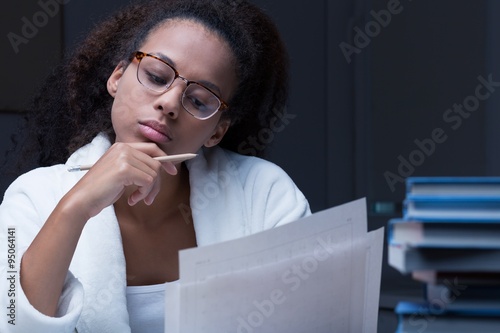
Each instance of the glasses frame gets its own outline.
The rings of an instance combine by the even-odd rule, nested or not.
[[[138,61],[136,77],[139,83],[147,89],[161,94],[169,90],[175,80],[179,78],[186,83],[186,87],[183,92],[181,99],[181,104],[186,111],[191,115],[196,118],[202,120],[208,119],[214,115],[219,111],[227,110],[229,106],[219,95],[209,88],[202,84],[198,82],[189,80],[180,75],[176,69],[171,65],[156,55],[139,51],[132,52],[131,59],[135,59]],[[161,62],[166,65],[174,71],[175,75],[173,80],[166,86],[164,90],[160,91],[152,89],[143,84],[139,78],[139,70],[141,61],[146,57],[150,57],[155,59]],[[206,117],[200,117],[196,116],[185,107],[182,101],[185,95],[185,92],[191,84],[195,84],[202,87],[207,90],[215,96],[219,101],[220,105],[210,116]]]

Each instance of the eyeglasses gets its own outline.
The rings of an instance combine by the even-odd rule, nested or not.
[[[228,108],[227,104],[211,90],[200,83],[188,80],[180,75],[175,68],[157,56],[138,51],[132,54],[132,58],[137,59],[139,63],[137,69],[137,79],[146,88],[159,93],[162,93],[168,90],[176,79],[179,78],[187,84],[181,98],[181,102],[185,110],[197,119],[204,120],[210,118],[219,110],[223,110]]]

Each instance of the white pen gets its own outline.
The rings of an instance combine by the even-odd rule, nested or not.
[[[197,156],[197,154],[189,153],[185,153],[187,154],[181,154],[165,156],[154,157],[153,159],[154,159],[161,162],[169,161],[174,163],[179,162],[185,161],[186,160],[191,159]],[[68,168],[69,173],[70,172],[81,171],[89,170],[93,165],[94,164],[89,164],[87,165],[82,165],[72,166]]]

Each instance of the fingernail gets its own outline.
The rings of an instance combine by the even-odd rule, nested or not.
[[[162,165],[164,166],[163,167],[166,172],[172,175],[176,175],[178,171],[174,164],[170,163],[166,163]]]

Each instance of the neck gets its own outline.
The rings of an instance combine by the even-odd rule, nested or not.
[[[121,197],[114,204],[115,210],[118,216],[128,215],[127,220],[131,220],[140,225],[147,227],[156,227],[165,224],[165,221],[168,221],[181,212],[181,208],[189,206],[190,187],[189,186],[189,174],[187,169],[184,164],[178,166],[178,173],[174,176],[168,174],[162,170],[161,175],[161,186],[160,191],[151,205],[147,205],[142,201],[131,207],[127,201],[129,196],[137,189],[132,186],[127,188]]]

